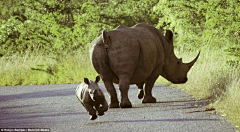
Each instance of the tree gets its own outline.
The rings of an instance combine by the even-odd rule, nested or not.
[[[101,31],[106,29],[109,30],[114,28],[119,25],[132,26],[140,22],[144,22],[155,26],[158,22],[158,19],[152,8],[159,1],[141,0],[137,1],[133,0],[116,0],[111,1],[105,0],[90,0],[92,1],[84,0],[79,1],[77,0],[63,0],[59,1],[53,0],[27,0],[23,1],[15,0],[11,0],[2,2],[3,10],[1,18],[0,16],[1,21],[0,52],[3,55],[10,55],[16,52],[23,53],[27,50],[41,52],[48,54],[60,54],[64,51],[67,52],[76,50],[89,44],[96,36],[100,35]]]

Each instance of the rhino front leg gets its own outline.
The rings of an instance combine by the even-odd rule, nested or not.
[[[131,102],[129,101],[128,94],[130,82],[130,77],[126,75],[123,75],[119,77],[119,87],[121,95],[121,100],[120,107],[123,108],[131,108],[132,106]]]
[[[85,107],[89,113],[90,116],[91,114],[90,119],[91,120],[95,120],[97,118],[96,111],[91,104],[85,104]]]
[[[106,102],[101,104],[103,105],[99,107],[98,111],[98,115],[101,115],[99,116],[104,115],[104,111],[105,113],[108,109],[108,105],[107,102]]]
[[[156,97],[155,99],[152,95],[152,89],[156,80],[157,79],[159,75],[157,74],[150,76],[150,78],[146,81],[144,89],[144,97],[142,101],[142,103],[156,103]]]
[[[107,91],[110,98],[110,102],[109,107],[112,108],[119,108],[119,101],[118,100],[116,91],[114,85],[113,87],[113,82],[111,81],[108,80],[110,79],[104,79],[104,78],[103,76],[103,81]]]
[[[108,109],[108,104],[105,98],[104,97],[104,101],[103,99],[101,110],[104,112],[106,112]]]
[[[100,104],[95,102],[95,108],[98,113],[98,115],[103,115],[100,111],[101,111],[100,108],[101,110]],[[101,113],[102,114],[100,114],[100,113]]]

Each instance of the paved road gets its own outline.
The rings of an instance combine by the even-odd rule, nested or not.
[[[0,87],[0,128],[50,128],[50,132],[65,132],[69,131],[76,132],[92,132],[97,131],[108,132],[128,132],[132,131],[141,132],[215,132],[222,132],[237,131],[232,124],[226,121],[222,120],[221,116],[216,115],[214,111],[210,111],[198,112],[205,110],[206,101],[197,101],[193,98],[185,93],[185,92],[178,89],[168,88],[161,85],[155,85],[153,91],[154,95],[157,99],[158,102],[153,104],[141,104],[141,100],[137,99],[137,87],[131,86],[129,93],[129,98],[133,105],[133,108],[123,109],[110,109],[102,116],[93,121],[89,120],[89,115],[75,96],[75,89],[78,84],[64,84],[60,85],[49,85],[27,86],[14,86]],[[100,86],[106,95],[107,101],[109,102],[108,96],[102,83]]]

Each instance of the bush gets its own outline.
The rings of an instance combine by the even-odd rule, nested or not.
[[[181,47],[182,43],[186,49],[195,49],[201,47],[204,43],[213,48],[220,48],[226,45],[226,43],[232,42],[230,47],[228,51],[234,54],[239,51],[238,47],[239,49],[240,44],[238,39],[240,35],[239,28],[240,30],[240,22],[239,24],[240,19],[239,14],[240,16],[240,4],[237,0],[231,1],[230,0],[204,1],[190,0],[192,1],[174,0],[168,1],[162,0],[154,7],[154,11],[161,16],[163,16],[159,20],[157,27],[167,29],[172,29],[175,33],[177,35],[176,40]],[[232,46],[237,47],[232,50]],[[210,42],[215,39],[214,43]]]
[[[1,14],[0,45],[0,52],[1,56],[6,55],[10,55],[17,52],[19,53],[23,53],[27,51],[33,51],[56,55],[62,54],[64,52],[72,53],[77,49],[85,48],[96,36],[100,35],[101,31],[105,29],[109,30],[121,25],[132,26],[140,22],[148,23],[152,25],[157,24],[158,19],[152,11],[152,6],[158,2],[156,1],[136,1],[132,0],[126,1],[120,1],[108,3],[107,1],[82,1],[64,0],[60,1],[50,0],[49,1],[41,0],[36,1],[32,0],[27,0],[23,2],[16,0],[12,0],[8,1],[4,1],[0,8],[3,8]]]

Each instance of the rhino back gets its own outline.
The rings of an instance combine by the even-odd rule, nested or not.
[[[135,26],[132,28],[136,28],[139,32],[138,37],[140,45],[140,51],[138,64],[135,70],[133,78],[135,79],[132,79],[137,81],[133,83],[141,83],[141,82],[146,80],[153,72],[157,72],[157,74],[161,74],[162,68],[164,64],[164,58],[165,56],[163,44],[163,35],[161,35],[160,31],[153,27],[145,24],[139,24]]]
[[[115,74],[121,74],[124,72],[128,72],[131,76],[131,84],[141,83],[145,81],[153,72],[155,72],[159,65],[163,63],[164,59],[164,51],[161,39],[156,32],[153,27],[151,27],[145,24],[139,24],[133,27],[125,27],[121,26],[109,32],[110,38],[111,40],[109,52],[109,58],[111,63],[109,63]]]
[[[109,64],[113,72],[118,76],[122,74],[127,74],[131,76],[132,76],[136,66],[138,62],[140,50],[140,46],[135,34],[133,33],[138,33],[134,29],[126,27],[121,27],[114,30],[109,31],[108,34],[110,37],[110,43],[108,55],[109,60]]]

